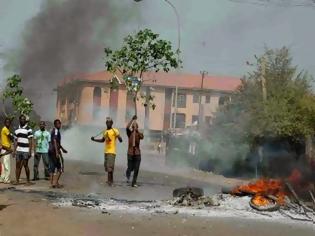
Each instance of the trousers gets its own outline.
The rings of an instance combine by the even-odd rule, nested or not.
[[[131,172],[135,172],[133,174],[132,185],[136,184],[139,171],[141,160],[141,155],[128,155],[128,166],[126,172],[126,176],[129,181],[131,174]]]

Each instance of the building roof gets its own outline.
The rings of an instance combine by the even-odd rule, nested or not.
[[[171,87],[175,88],[177,86],[181,89],[201,89],[202,79],[201,75],[197,74],[196,75],[190,74],[175,73],[155,72],[148,72],[143,74],[144,84],[147,85],[152,86]],[[240,78],[229,76],[216,76],[206,75],[204,79],[203,88],[205,89],[223,91],[233,91],[239,86],[241,82]],[[78,81],[87,81],[96,82],[100,81],[109,82],[113,76],[110,72],[104,71],[99,72],[86,74],[78,74],[73,76],[69,76],[64,79],[59,85],[61,87],[71,82]]]

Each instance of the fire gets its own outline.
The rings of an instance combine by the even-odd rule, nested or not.
[[[256,205],[259,206],[267,206],[273,203],[272,200],[260,195],[255,195],[252,199],[251,201]]]
[[[284,184],[281,180],[269,179],[260,179],[255,182],[247,185],[243,185],[235,188],[232,192],[232,194],[239,195],[253,195],[253,200],[252,198],[253,203],[259,206],[264,206],[272,203],[270,197],[268,196],[271,196],[276,199],[276,202],[281,205],[284,205],[285,201],[285,198],[286,194],[284,190],[285,189]]]

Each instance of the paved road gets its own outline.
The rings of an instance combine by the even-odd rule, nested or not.
[[[105,197],[112,197],[121,199],[136,200],[163,200],[172,198],[172,192],[174,188],[190,186],[201,187],[205,190],[205,194],[210,194],[220,192],[221,188],[220,184],[210,182],[208,177],[207,182],[203,180],[198,173],[193,173],[189,170],[169,168],[164,166],[164,161],[162,156],[151,154],[147,154],[145,159],[143,158],[142,164],[138,179],[139,188],[133,188],[126,182],[125,173],[126,163],[122,160],[118,161],[115,171],[114,177],[115,183],[115,187],[108,187],[106,184],[106,177],[102,163],[93,163],[70,160],[66,160],[65,167],[65,173],[62,177],[61,182],[65,185],[64,189],[55,191],[69,192],[87,194],[94,193],[102,195]],[[35,185],[28,187],[21,185],[16,188],[41,190],[43,191],[49,190],[49,184],[46,180],[35,181]],[[31,160],[30,166],[32,166],[32,162]],[[22,175],[22,179],[26,176]],[[39,172],[42,176],[42,171]]]
[[[194,216],[155,214],[142,214],[126,212],[111,212],[111,214],[102,214],[98,211],[76,208],[59,208],[52,205],[42,193],[48,192],[53,190],[49,188],[48,181],[41,180],[31,187],[22,185],[16,187],[23,192],[6,190],[0,192],[0,223],[0,235],[41,235],[45,236],[56,235],[87,235],[91,236],[106,235],[135,235],[139,236],[156,235],[210,235],[219,236],[223,235],[248,236],[255,234],[257,236],[276,236],[281,234],[290,236],[299,235],[314,235],[313,228],[296,225],[291,225],[274,222],[268,222],[237,218],[201,218]],[[162,159],[154,154],[148,154],[144,160],[139,178],[140,187],[135,189],[126,184],[124,175],[125,167],[125,160],[121,159],[118,163],[115,174],[116,187],[106,187],[104,171],[102,164],[98,164],[79,161],[66,160],[66,172],[62,179],[66,188],[54,191],[68,196],[74,193],[88,194],[95,193],[106,198],[112,197],[117,199],[134,200],[155,200],[170,199],[174,188],[190,185],[204,187],[206,194],[220,192],[220,186],[237,184],[237,180],[229,180],[222,177],[194,171],[164,167]],[[12,222],[21,222],[22,227],[12,227]],[[8,188],[8,185],[0,184],[0,189]],[[29,190],[36,190],[41,194],[35,193]]]

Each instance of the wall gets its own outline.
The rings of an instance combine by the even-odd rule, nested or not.
[[[153,101],[156,105],[156,106],[155,110],[150,109],[149,122],[149,128],[152,130],[163,130],[164,120],[165,99],[165,89],[158,88],[160,89],[156,89],[153,91],[151,91],[151,95],[155,96],[154,97],[154,101]]]
[[[78,107],[78,118],[77,123],[84,125],[105,125],[105,116],[111,116],[109,107],[110,105],[110,89],[107,83],[100,86],[99,82],[94,84],[92,83],[83,84],[81,91]],[[166,89],[161,87],[156,87],[150,92],[154,97],[154,102],[156,106],[155,110],[150,109],[149,116],[149,128],[152,130],[162,130],[170,127],[165,127],[165,124],[169,124],[169,122],[165,122],[165,117],[171,119],[164,114],[166,110],[165,104],[170,101],[166,101],[165,93]],[[186,108],[177,108],[177,113],[185,113],[185,125],[187,126],[192,124],[192,116],[198,116],[199,112],[199,102],[193,104],[193,96],[196,91],[190,90],[179,90],[179,93],[186,93]],[[213,117],[215,112],[218,107],[219,99],[222,94],[221,92],[207,91],[202,96],[201,105],[202,103],[203,116]],[[115,126],[121,128],[126,126],[128,120],[126,120],[127,98],[127,90],[121,87],[118,92],[117,115],[115,121]],[[67,114],[69,107],[68,102],[69,94],[64,93],[64,97],[63,98],[62,93],[58,92],[58,117],[60,117],[62,111],[64,111],[63,120],[66,124],[69,118]],[[94,87],[101,87],[102,91],[101,96],[101,114],[97,119],[93,119],[93,95]],[[138,119],[139,129],[144,129],[145,110],[142,99],[137,101]],[[210,103],[206,103],[206,95],[211,94]],[[171,112],[175,113],[175,108],[172,103]],[[172,97],[175,97],[175,89],[173,89]],[[66,102],[63,108],[61,103],[63,100]],[[134,109],[132,106],[131,113],[133,114]],[[146,91],[144,87],[142,91]]]

